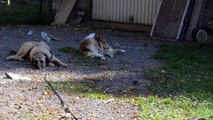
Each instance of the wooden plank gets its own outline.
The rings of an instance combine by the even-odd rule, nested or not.
[[[161,6],[157,17],[156,19],[155,26],[153,26],[153,29],[151,35],[153,37],[163,38],[172,39],[176,39],[181,22],[184,12],[186,4],[187,4],[187,0],[162,0]]]
[[[51,24],[53,25],[55,25],[60,24],[58,25],[62,24],[66,24],[65,23],[67,20],[76,2],[76,0],[63,0],[58,10],[57,11],[56,15],[55,16],[55,21]]]
[[[192,30],[196,28],[198,24],[200,18],[202,7],[204,6],[203,2],[204,4],[205,0],[195,0],[195,1],[192,14],[191,17],[188,29],[186,37],[186,40],[192,40],[192,35],[191,37],[192,31]]]

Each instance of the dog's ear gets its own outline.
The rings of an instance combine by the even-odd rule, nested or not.
[[[98,42],[101,38],[101,35],[99,33],[95,33],[95,37],[94,37]]]
[[[48,66],[50,62],[50,58],[45,54],[44,53],[45,57],[46,66]]]
[[[105,41],[106,40],[104,36],[102,34],[96,33],[94,38],[98,41],[101,42],[101,41]]]
[[[32,59],[31,63],[33,67],[37,68],[38,66],[38,61],[36,61],[36,57],[34,56]]]

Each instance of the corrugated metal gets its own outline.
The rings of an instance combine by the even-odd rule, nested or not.
[[[162,0],[93,0],[92,7],[92,18],[96,20],[112,21],[117,22],[133,23],[140,24],[152,25],[156,16],[158,10],[160,6],[160,1]]]

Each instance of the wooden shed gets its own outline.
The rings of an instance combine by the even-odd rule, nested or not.
[[[206,25],[208,21],[213,18],[213,0],[52,0],[52,5],[53,9],[56,9],[55,22],[54,20],[53,24],[78,24],[83,21],[85,22],[92,21],[99,21],[104,22],[119,23],[131,25],[140,25],[140,27],[147,26],[153,29],[150,32],[150,36],[154,37],[170,39],[177,40],[191,40],[191,34],[192,30],[199,26]],[[204,4],[207,2],[209,4]]]
[[[61,7],[62,9],[63,7],[63,12],[60,13],[60,18],[64,16],[64,14],[71,15],[71,10],[75,11],[74,14],[77,11],[81,12],[85,12],[84,17],[84,18],[88,20],[92,20],[110,22],[123,23],[132,24],[151,25],[153,24],[158,10],[160,6],[160,2],[161,0],[53,0],[53,7],[54,9],[58,9],[59,12]],[[73,8],[69,10],[66,9],[69,8]],[[76,4],[73,7],[72,4]],[[67,22],[71,22],[69,21],[64,21]],[[65,2],[69,1],[69,3]]]

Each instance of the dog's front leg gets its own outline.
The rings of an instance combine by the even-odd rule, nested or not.
[[[104,55],[92,52],[88,52],[87,55],[88,56],[93,57],[91,58],[98,57],[102,59],[102,60],[106,60],[105,59]]]
[[[64,67],[68,67],[68,65],[60,61],[59,59],[54,56],[53,56],[51,61],[50,62],[56,65]]]
[[[107,55],[112,58],[114,57],[114,55],[106,53],[106,55]]]

